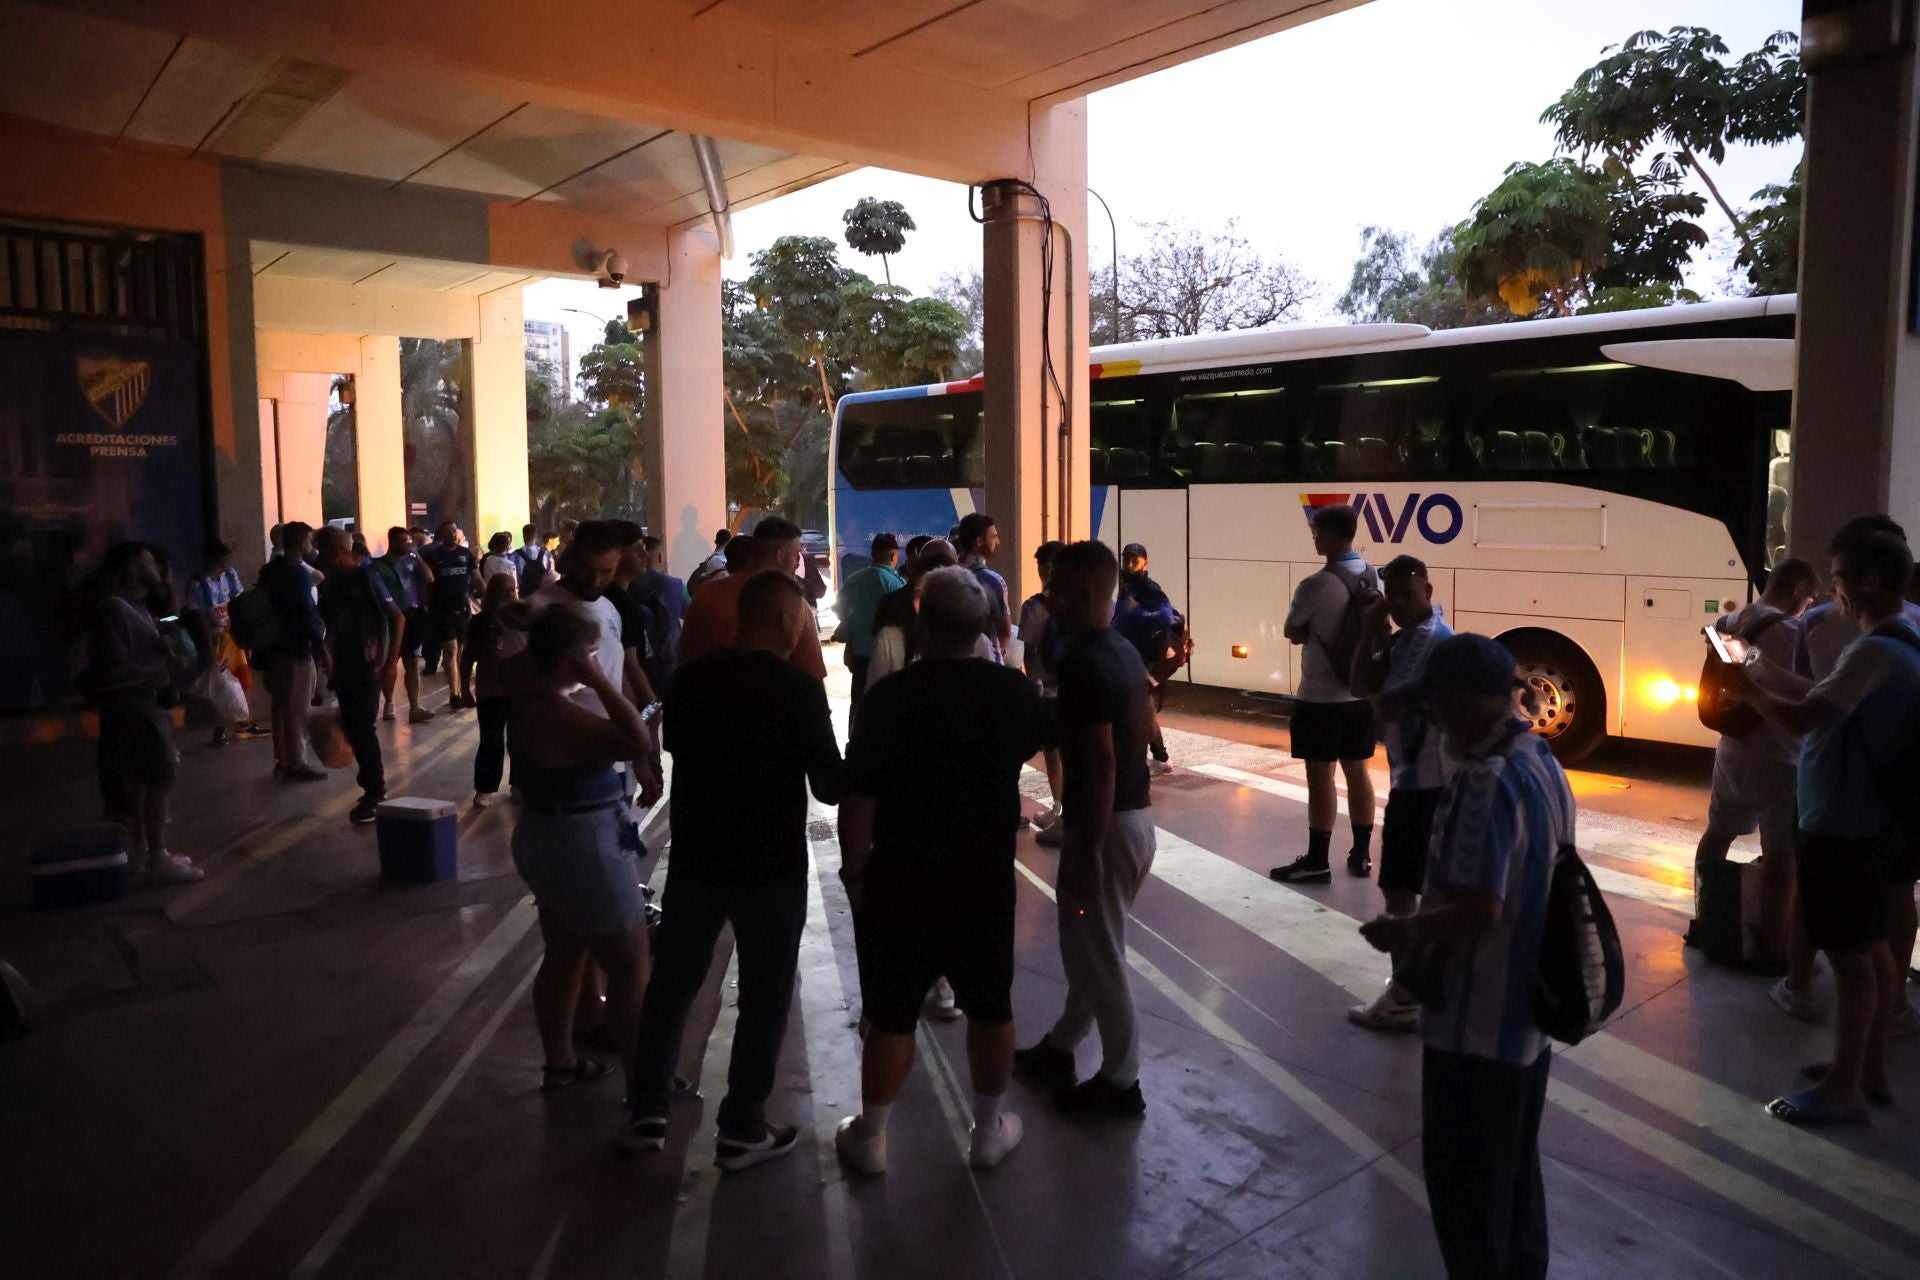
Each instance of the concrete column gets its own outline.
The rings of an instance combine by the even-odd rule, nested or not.
[[[505,529],[517,538],[529,515],[528,447],[525,399],[525,345],[522,301],[517,291],[504,291],[479,297],[477,331],[471,345],[471,396],[475,526],[469,533],[474,548],[483,548],[491,534]]]
[[[1035,171],[1024,179],[990,183],[983,191],[986,221],[983,235],[986,473],[986,512],[994,516],[1003,544],[994,566],[1007,579],[1013,605],[1038,588],[1031,556],[1049,538],[1071,541],[1090,537],[1087,412],[1086,120],[1082,100],[1033,111],[1032,128]]]
[[[377,555],[385,554],[388,529],[410,524],[407,514],[398,337],[376,335],[359,338],[360,357],[355,379],[356,466],[358,487],[358,522],[371,550]]]
[[[673,232],[668,245],[669,273],[658,291],[659,442],[649,460],[659,471],[660,510],[647,512],[656,534],[665,540],[671,572],[684,577],[712,550],[712,532],[728,523],[725,485],[723,377],[720,289],[720,259],[711,241],[700,232]]]
[[[1920,540],[1920,339],[1913,331],[1915,144],[1920,131],[1911,0],[1870,0],[1837,9],[1806,23],[1808,71],[1803,238],[1799,283],[1797,368],[1789,541],[1793,552],[1824,566],[1831,533],[1850,516],[1885,510]]]

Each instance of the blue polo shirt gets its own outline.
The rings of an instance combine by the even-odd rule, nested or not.
[[[1890,767],[1920,718],[1920,649],[1920,632],[1911,620],[1902,616],[1852,640],[1828,674],[1807,695],[1826,704],[1833,713],[1807,736],[1796,777],[1800,828],[1810,833],[1841,839],[1869,839],[1882,833],[1894,818],[1880,798],[1877,777]]]
[[[842,629],[845,636],[846,652],[849,657],[871,659],[875,645],[875,615],[880,599],[905,585],[904,578],[891,567],[873,564],[850,576],[835,603],[835,609],[845,624]]]
[[[1389,762],[1391,785],[1393,790],[1436,789],[1445,784],[1440,731],[1428,722],[1423,705],[1412,702],[1398,720],[1383,722],[1383,733]],[[1381,691],[1383,697],[1397,695],[1421,680],[1435,646],[1454,634],[1444,619],[1441,607],[1435,604],[1429,617],[1419,625],[1400,629],[1391,638],[1388,651],[1388,675]]]
[[[1423,905],[1442,906],[1463,889],[1491,895],[1503,903],[1499,921],[1473,941],[1435,944],[1424,983],[1428,996],[1420,1014],[1420,1033],[1429,1048],[1525,1066],[1535,1062],[1548,1043],[1531,1015],[1531,998],[1552,873],[1560,849],[1574,841],[1575,804],[1565,777],[1544,739],[1530,733],[1527,722],[1516,717],[1494,731],[1490,739],[1454,762],[1454,770],[1437,813],[1423,892]]]

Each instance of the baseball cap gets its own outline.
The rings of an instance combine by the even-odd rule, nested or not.
[[[1422,677],[1410,692],[1416,697],[1425,698],[1447,693],[1492,697],[1507,695],[1516,687],[1515,661],[1506,647],[1496,640],[1475,633],[1458,633],[1444,640],[1433,649]]]
[[[1143,544],[1136,542],[1125,544],[1122,549],[1120,559],[1125,560],[1134,558],[1149,559],[1147,549]]]

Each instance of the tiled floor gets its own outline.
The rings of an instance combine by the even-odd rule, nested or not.
[[[1176,733],[1181,772],[1155,789],[1160,852],[1129,937],[1144,1031],[1145,1122],[1078,1129],[1016,1084],[1028,1142],[1000,1169],[974,1176],[961,1157],[968,1093],[960,1026],[925,1023],[915,1073],[893,1119],[891,1172],[849,1182],[831,1157],[831,1127],[857,1100],[856,977],[828,810],[816,815],[814,909],[774,1112],[802,1126],[803,1147],[790,1159],[724,1179],[712,1168],[711,1109],[724,1074],[731,991],[724,940],[684,1056],[704,1095],[680,1104],[668,1152],[635,1160],[610,1151],[618,1080],[544,1098],[526,985],[540,948],[532,914],[505,850],[512,811],[463,812],[460,881],[411,891],[378,887],[370,832],[346,826],[347,777],[305,787],[270,782],[264,742],[215,751],[189,739],[175,845],[208,863],[208,881],[93,911],[44,916],[20,911],[24,838],[92,812],[90,758],[78,743],[8,751],[0,952],[38,985],[48,1005],[39,1031],[0,1050],[0,1184],[8,1188],[4,1272],[17,1275],[642,1276],[808,1277],[1437,1276],[1441,1268],[1421,1200],[1417,1042],[1351,1029],[1342,1012],[1384,977],[1352,927],[1377,907],[1374,888],[1343,876],[1321,890],[1273,886],[1263,872],[1304,845],[1304,812],[1288,762],[1256,743]],[[1760,1105],[1824,1050],[1826,1034],[1774,1012],[1760,980],[1709,968],[1683,948],[1685,831],[1598,811],[1581,834],[1608,870],[1632,968],[1628,1005],[1608,1032],[1558,1058],[1544,1132],[1555,1276],[1920,1276],[1920,1041],[1896,1046],[1896,1085],[1913,1099],[1849,1133],[1803,1134],[1766,1118]],[[1022,837],[1015,1006],[1023,1043],[1049,1023],[1063,990],[1050,897],[1053,857]],[[398,792],[465,798],[472,740],[471,715],[385,728]]]

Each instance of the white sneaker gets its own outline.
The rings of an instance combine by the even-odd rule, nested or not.
[[[493,793],[476,792],[473,799],[472,804],[474,808],[487,808],[493,803]]]
[[[1920,1012],[1911,1004],[1903,1001],[1900,1008],[1891,1018],[1887,1034],[1890,1039],[1908,1039],[1920,1033]]]
[[[1062,818],[1058,809],[1049,809],[1034,817],[1033,822],[1034,828],[1039,831],[1045,831],[1057,825]]]
[[[883,1174],[887,1166],[887,1145],[885,1133],[870,1133],[858,1115],[842,1119],[835,1132],[835,1149],[842,1162],[855,1172],[871,1176]]]
[[[1770,997],[1779,1008],[1790,1016],[1803,1021],[1816,1022],[1821,1019],[1821,1008],[1811,993],[1796,993],[1788,987],[1785,979],[1780,979],[1769,990]]]
[[[193,883],[204,879],[205,871],[193,864],[190,859],[161,850],[151,855],[144,878],[150,883],[173,884]]]
[[[1148,767],[1151,776],[1163,776],[1171,774],[1174,770],[1170,762],[1150,759]]]
[[[957,1006],[954,992],[946,978],[942,977],[937,980],[929,1002],[929,1011],[932,1016],[943,1021],[957,1020],[962,1015]]]
[[[1412,1031],[1417,1029],[1418,1005],[1397,999],[1394,993],[1393,985],[1390,981],[1373,1001],[1351,1007],[1347,1015],[1349,1021],[1358,1026],[1370,1029],[1393,1031]]]
[[[993,1128],[985,1133],[976,1125],[972,1130],[969,1157],[969,1164],[976,1169],[992,1168],[1002,1162],[1020,1143],[1023,1137],[1023,1125],[1018,1115],[1008,1111],[1001,1111]]]

